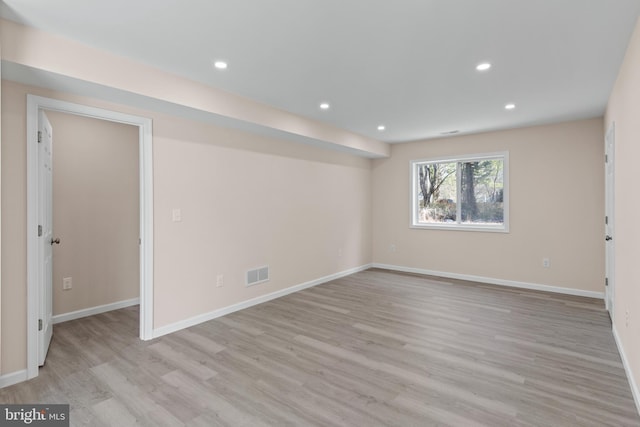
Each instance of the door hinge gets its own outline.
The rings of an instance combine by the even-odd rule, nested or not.
[[[38,319],[38,331],[41,331],[43,328],[43,323],[42,319]]]
[[[608,225],[608,216],[605,216],[605,224]]]
[[[608,278],[605,278],[605,286],[608,286],[609,284]]]
[[[38,131],[37,142],[40,143],[42,142],[42,132],[40,131]]]
[[[42,225],[38,225],[38,237],[41,237],[42,235]]]

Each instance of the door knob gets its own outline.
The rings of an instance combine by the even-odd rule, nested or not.
[[[605,238],[606,241],[609,241],[613,239],[612,236],[607,235]]]
[[[52,237],[51,241],[51,245],[56,244],[60,244],[60,238],[53,239]]]

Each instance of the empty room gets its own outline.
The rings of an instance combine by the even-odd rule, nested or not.
[[[423,0],[375,1],[83,0],[2,0],[0,12],[0,425],[164,426],[640,426],[640,197],[636,168],[640,153],[640,0]]]

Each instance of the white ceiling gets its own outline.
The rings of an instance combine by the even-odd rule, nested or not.
[[[282,109],[386,142],[400,142],[436,137],[450,130],[468,133],[592,117],[602,115],[640,9],[640,0],[212,0],[3,0],[1,14],[5,18],[77,40]],[[230,66],[225,71],[214,70],[211,61],[224,58]],[[478,73],[474,67],[485,60],[494,64],[489,71]],[[331,102],[331,109],[323,112],[317,107],[321,101]],[[503,106],[512,101],[517,109],[507,112]],[[376,131],[379,124],[387,126],[384,132]]]

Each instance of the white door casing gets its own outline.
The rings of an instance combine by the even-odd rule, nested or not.
[[[615,272],[615,188],[615,122],[611,126],[607,131],[605,139],[605,278],[605,305],[610,314],[612,321],[614,317]]]
[[[43,366],[53,333],[52,314],[52,265],[53,247],[52,172],[52,162],[53,158],[52,147],[52,127],[44,111],[40,110],[38,124],[38,183],[39,187],[38,220],[38,247],[40,264],[38,277],[41,284],[40,301],[40,317],[38,321],[38,365]]]
[[[47,355],[40,338],[38,320],[43,319],[44,314],[43,300],[46,287],[42,277],[44,269],[40,256],[42,255],[41,238],[37,235],[40,218],[41,193],[40,174],[40,149],[37,140],[37,133],[40,127],[40,111],[51,110],[137,126],[139,128],[140,212],[140,339],[147,340],[154,338],[153,319],[153,173],[152,140],[152,119],[33,95],[27,95],[27,283],[27,361],[26,380],[38,376],[38,369],[41,352]],[[48,238],[49,246],[51,246],[51,237]]]

